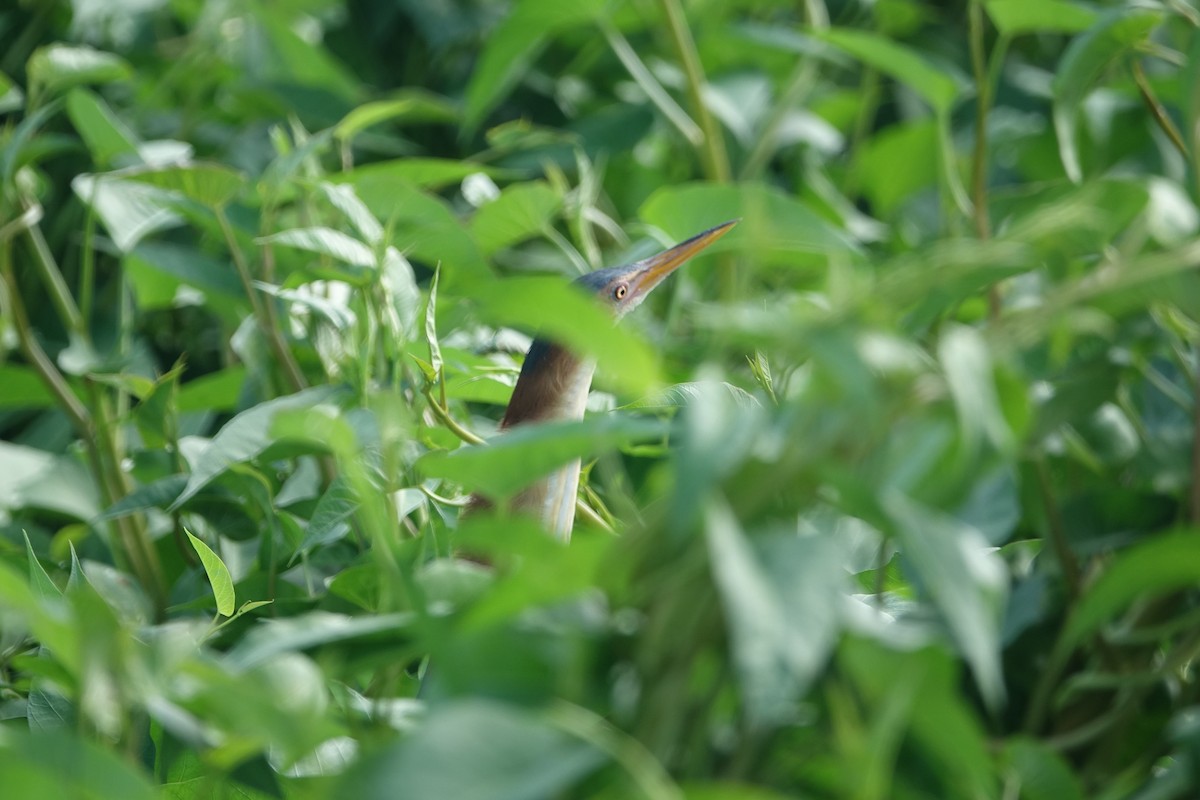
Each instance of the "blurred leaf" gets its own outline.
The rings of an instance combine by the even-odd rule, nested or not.
[[[234,612],[236,607],[234,587],[231,576],[227,567],[217,554],[210,549],[204,542],[185,529],[188,538],[199,556],[211,586],[218,613],[223,616],[230,617]]]
[[[1075,608],[1064,631],[1066,644],[1076,644],[1106,624],[1138,598],[1162,595],[1196,584],[1200,579],[1200,539],[1192,529],[1172,533],[1155,535],[1116,555],[1099,578],[1086,589]]]
[[[229,665],[238,670],[246,670],[270,663],[281,654],[305,650],[322,645],[359,639],[372,639],[395,642],[398,634],[406,633],[413,619],[408,615],[394,614],[353,617],[321,611],[312,611],[275,620],[261,619],[228,655]]]
[[[0,736],[0,771],[5,775],[5,791],[16,797],[31,798],[42,797],[79,798],[89,800],[156,800],[158,794],[148,779],[108,748],[78,737],[69,730],[32,733],[6,726]]]
[[[283,231],[264,238],[258,241],[265,243],[279,244],[328,256],[336,260],[353,266],[374,267],[377,262],[376,254],[368,246],[348,235],[329,228],[303,228]]]
[[[148,184],[180,195],[209,208],[222,208],[236,197],[243,187],[245,180],[241,174],[223,165],[214,163],[194,163],[142,170],[132,170],[121,173],[124,180]]]
[[[483,445],[464,447],[452,452],[429,452],[417,462],[418,469],[427,476],[448,479],[483,492],[493,499],[508,498],[533,481],[574,460],[621,447],[635,441],[659,438],[666,434],[667,428],[661,421],[614,415],[606,415],[578,421],[519,425]]]
[[[1145,41],[1163,18],[1163,12],[1133,6],[1111,11],[1103,15],[1086,32],[1072,40],[1055,72],[1053,122],[1058,137],[1059,153],[1068,177],[1078,184],[1083,178],[1076,131],[1076,120],[1079,108],[1097,80],[1109,67],[1129,54]]]
[[[364,241],[374,247],[379,245],[383,238],[384,230],[366,206],[357,196],[352,185],[339,185],[323,182],[317,186],[327,200],[343,214],[354,226]]]
[[[57,43],[41,47],[33,53],[26,66],[30,82],[40,92],[58,92],[71,87],[87,84],[106,83],[128,79],[132,76],[131,68],[125,60],[114,54],[97,50],[87,46],[74,46]]]
[[[1085,795],[1068,762],[1058,753],[1036,740],[1025,738],[1015,738],[1005,744],[1004,758],[1018,777],[1020,796],[1029,800],[1081,800]]]
[[[342,540],[350,530],[349,520],[358,506],[356,495],[343,476],[338,476],[321,496],[306,527],[304,539],[297,549],[297,556],[310,552],[315,549]]]
[[[12,80],[6,75],[0,72],[0,113],[7,113],[21,108],[25,100],[24,95],[20,88],[14,84]]]
[[[138,139],[114,114],[109,106],[93,93],[83,89],[74,89],[69,92],[66,99],[66,109],[75,129],[84,140],[95,162],[102,166],[108,166],[119,156],[137,156]]]
[[[483,173],[495,179],[517,177],[507,170],[463,160],[427,158],[404,158],[366,165],[336,176],[336,182],[348,182],[358,185],[365,183],[386,183],[399,182],[427,189],[439,189],[451,184],[460,182],[469,175]]]
[[[122,262],[129,275],[143,307],[175,306],[181,284],[203,291],[210,307],[217,311],[226,311],[248,305],[243,288],[231,264],[209,257],[193,247],[161,242],[141,242],[123,257]],[[155,298],[160,292],[166,295],[159,300]]]
[[[334,134],[338,139],[351,140],[361,131],[386,121],[422,123],[448,123],[457,120],[458,111],[449,100],[419,89],[402,89],[388,99],[371,102],[358,107],[345,116],[334,129]]]
[[[715,582],[719,588],[746,715],[751,724],[766,726],[778,725],[795,713],[795,705],[822,669],[836,641],[838,627],[836,598],[845,592],[846,577],[836,542],[821,536],[798,537],[793,533],[778,533],[747,540],[729,507],[713,503],[707,510],[706,532],[710,563]]]
[[[980,533],[958,521],[923,507],[897,492],[890,492],[881,499],[894,524],[904,557],[911,561],[925,589],[930,595],[972,670],[982,695],[993,708],[999,708],[1005,698],[1005,688],[1000,661],[999,622],[1007,589],[1006,573]]]
[[[948,114],[957,99],[959,88],[954,76],[943,66],[934,65],[917,52],[882,36],[860,30],[842,29],[830,29],[817,32],[817,36],[904,84],[919,94],[940,115]]]
[[[1002,451],[1010,450],[1014,445],[1013,437],[1000,407],[990,356],[982,336],[975,329],[955,325],[942,334],[938,353],[957,410],[964,446],[970,449],[975,448],[981,437],[985,437],[991,444]]]
[[[0,385],[4,385],[4,391],[0,393],[0,409],[45,408],[53,405],[55,400],[37,373],[30,367],[14,364],[2,364],[0,368]]]
[[[610,313],[578,287],[556,278],[516,277],[504,280],[478,284],[472,288],[471,295],[478,305],[480,318],[494,325],[522,328],[568,348],[572,353],[595,358],[601,375],[616,386],[631,392],[644,393],[656,385],[659,379],[655,361],[646,344],[627,328],[615,325]]]
[[[395,797],[395,787],[401,786],[414,797],[483,800],[537,800],[558,795],[604,763],[606,757],[587,743],[570,738],[527,712],[492,702],[471,700],[433,708],[417,734],[369,756],[355,765],[337,785],[336,795],[370,800]]]
[[[604,0],[583,0],[566,4],[548,0],[519,0],[514,9],[488,37],[466,89],[463,118],[464,130],[469,134],[476,130],[488,114],[512,89],[539,54],[546,39],[557,33],[601,19],[607,9]]]
[[[743,183],[736,186],[722,186],[711,184],[686,184],[661,188],[654,192],[641,207],[640,214],[648,222],[661,228],[674,239],[681,241],[705,229],[728,220],[741,218],[739,225],[700,255],[699,259],[707,258],[709,254],[733,249],[753,256],[792,264],[796,253],[855,253],[857,248],[846,235],[821,218],[800,201],[773,187],[761,184]]]
[[[183,384],[180,388],[177,403],[180,413],[203,411],[232,411],[236,408],[241,391],[247,377],[246,370],[243,366],[231,366],[220,371],[206,375]]]
[[[130,252],[147,234],[180,224],[183,220],[174,209],[175,197],[173,193],[149,184],[120,177],[121,173],[106,173],[97,175],[80,174],[71,181],[72,190],[80,200],[91,207],[104,224],[113,240],[122,252]]]
[[[1095,11],[1083,5],[1065,0],[986,0],[986,9],[993,22],[1002,35],[1011,37],[1028,33],[1078,33],[1084,31],[1094,23],[1097,16]]]
[[[546,183],[540,181],[513,185],[503,190],[499,197],[482,206],[471,221],[470,229],[484,255],[490,255],[501,248],[510,246],[543,231],[560,209],[562,200]]]
[[[194,464],[187,485],[171,506],[172,510],[179,508],[209,482],[232,465],[255,457],[273,443],[271,432],[272,419],[281,412],[310,408],[336,398],[339,393],[338,388],[325,386],[307,389],[295,394],[269,400],[240,413],[223,426],[214,438],[200,452]]]

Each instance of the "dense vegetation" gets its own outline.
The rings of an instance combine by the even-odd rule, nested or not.
[[[1200,448],[1196,437],[1200,375],[1200,11],[1184,0],[1133,3],[1054,0],[571,0],[16,1],[0,10],[0,778],[6,798],[689,798],[1192,798],[1200,794]],[[588,417],[490,441],[530,335],[540,330],[600,362]],[[740,226],[676,275],[617,330],[564,277],[633,260],[734,217]],[[523,518],[457,516],[473,490],[503,499],[552,466],[584,457],[583,515],[567,548]]]

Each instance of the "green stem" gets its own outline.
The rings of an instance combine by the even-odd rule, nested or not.
[[[972,208],[977,237],[983,242],[991,238],[987,193],[988,153],[988,137],[987,124],[992,98],[992,88],[989,78],[984,49],[984,14],[981,0],[971,0],[968,21],[971,59],[976,87],[975,139],[972,166]],[[990,320],[999,319],[1001,312],[1001,300],[998,286],[991,285],[987,295]]]
[[[637,84],[668,121],[694,146],[698,148],[703,147],[705,134],[682,107],[678,105],[645,65],[634,49],[619,31],[605,21],[600,27],[610,47]]]
[[[307,386],[304,376],[293,356],[283,339],[277,324],[273,306],[270,301],[264,302],[254,285],[249,266],[238,242],[234,231],[223,208],[216,208],[215,214],[241,282],[263,335],[266,339],[277,361],[281,366],[292,391],[299,391]]]
[[[680,4],[679,0],[659,0],[678,56],[685,73],[689,98],[700,127],[704,135],[701,152],[707,178],[713,182],[726,183],[731,179],[730,167],[721,130],[703,100],[703,91],[706,81],[695,44]]]
[[[1132,72],[1134,80],[1145,105],[1160,128],[1186,160],[1191,161],[1191,155],[1180,133],[1170,118],[1166,110],[1158,100],[1151,86],[1139,61],[1134,60],[1132,64]]]

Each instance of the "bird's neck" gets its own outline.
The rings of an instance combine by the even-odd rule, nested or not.
[[[579,358],[559,345],[538,339],[534,341],[527,355],[501,425],[503,429],[527,422],[541,422],[575,420],[583,417],[595,365],[593,360]]]

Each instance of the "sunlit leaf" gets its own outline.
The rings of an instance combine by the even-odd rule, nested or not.
[[[534,182],[514,185],[503,190],[499,197],[485,204],[476,213],[469,226],[482,252],[486,255],[539,233],[548,225],[561,206],[561,199],[546,183]]]
[[[351,139],[361,131],[386,121],[421,123],[432,122],[453,122],[459,114],[451,102],[439,96],[418,89],[406,89],[398,92],[388,99],[363,104],[346,115],[333,130],[338,139]]]
[[[172,505],[172,509],[179,508],[213,479],[232,465],[255,457],[274,441],[271,434],[271,424],[274,417],[281,412],[310,408],[338,396],[338,389],[324,386],[304,390],[298,393],[266,401],[237,415],[226,424],[198,455],[186,486]]]
[[[75,46],[57,43],[37,49],[30,58],[26,67],[32,84],[36,85],[41,91],[56,92],[78,85],[107,83],[126,79],[133,75],[127,62],[117,55],[82,45]]]
[[[186,535],[200,558],[202,565],[209,580],[218,613],[227,617],[232,615],[235,610],[235,595],[233,583],[229,570],[219,556],[201,540],[185,529]]]
[[[1089,7],[1067,0],[986,0],[986,10],[997,28],[1003,35],[1012,36],[1028,33],[1079,33],[1091,26],[1096,18],[1096,12]]]
[[[68,93],[66,100],[67,113],[77,131],[86,143],[95,161],[102,166],[107,166],[118,156],[136,156],[138,143],[136,135],[114,114],[109,106],[92,92],[82,89],[75,89]]]

